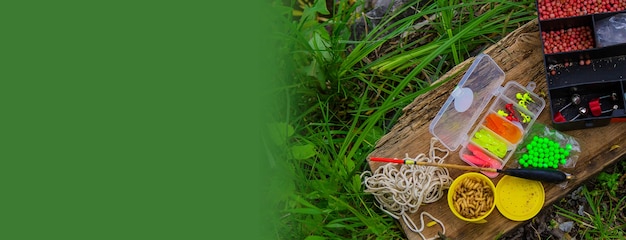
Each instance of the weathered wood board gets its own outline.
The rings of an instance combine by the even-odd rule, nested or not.
[[[403,109],[403,115],[389,133],[382,137],[377,143],[375,149],[369,156],[402,158],[407,154],[412,157],[420,153],[428,153],[430,140],[432,136],[428,129],[430,123],[474,59],[472,58],[461,63],[440,79],[445,79],[449,76],[454,76],[451,80],[430,92],[416,98],[413,102]],[[576,188],[589,178],[595,175],[611,164],[626,157],[626,123],[620,122],[606,126],[588,129],[567,131],[565,133],[576,138],[581,147],[582,151],[575,167],[563,170],[574,175],[575,179],[568,182],[565,188],[552,183],[543,183],[546,193],[544,208],[551,204]],[[516,81],[525,86],[531,81],[537,82],[537,88],[533,91],[546,99],[546,107],[537,120],[541,124],[550,125],[549,101],[545,95],[547,91],[538,25],[536,20],[524,25],[484,51],[506,72],[505,82]],[[496,208],[486,219],[488,223],[482,224],[467,223],[455,217],[450,210],[445,197],[434,203],[423,205],[416,214],[410,215],[414,222],[419,225],[419,213],[425,211],[442,220],[446,228],[445,235],[452,239],[493,239],[523,224],[524,222],[511,221],[499,213]],[[449,154],[446,163],[467,165],[459,158],[458,150]],[[432,227],[425,227],[424,233],[426,237],[434,237],[441,228],[436,225]],[[408,229],[405,223],[401,221],[404,231],[409,239],[420,239],[419,235]],[[450,176],[455,178],[464,172],[459,170],[450,169]],[[384,163],[370,162],[370,166],[373,171]],[[492,180],[496,185],[502,175]],[[510,159],[508,166],[513,165],[515,161]],[[615,144],[621,146],[612,149]]]

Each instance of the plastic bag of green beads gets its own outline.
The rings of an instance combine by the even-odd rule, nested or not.
[[[579,143],[572,137],[561,132],[539,123],[535,123],[531,127],[523,140],[518,146],[514,155],[514,158],[521,168],[549,168],[553,169],[562,168],[574,168],[581,151]]]

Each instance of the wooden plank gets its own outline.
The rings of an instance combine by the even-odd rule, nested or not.
[[[432,136],[428,129],[430,123],[472,62],[473,58],[461,63],[440,79],[453,78],[431,92],[416,98],[413,102],[403,109],[403,115],[389,133],[382,137],[377,143],[375,149],[369,156],[402,158],[407,154],[413,157],[420,153],[428,153],[430,140]],[[549,99],[544,95],[548,92],[545,78],[538,24],[536,20],[524,25],[484,51],[506,72],[505,83],[513,80],[525,85],[532,81],[538,84],[535,92],[546,99],[546,107],[536,121],[550,126]],[[568,182],[565,188],[555,184],[543,183],[546,192],[545,207],[551,204],[576,188],[589,178],[600,172],[606,167],[626,156],[626,123],[612,123],[607,126],[581,130],[572,130],[565,133],[576,138],[583,150],[574,168],[564,170],[577,178]],[[467,223],[455,217],[449,209],[445,197],[434,203],[423,205],[416,214],[410,216],[419,227],[419,213],[425,211],[442,220],[446,228],[446,236],[455,239],[493,239],[523,224],[525,222],[510,221],[495,210],[486,218],[487,224]],[[450,153],[445,163],[465,164],[460,158],[457,151]],[[436,225],[432,227],[425,227],[424,233],[426,237],[434,237],[441,228]],[[406,234],[409,239],[420,239],[419,235],[409,230],[404,222],[400,221]],[[455,178],[464,172],[462,171],[450,169],[450,176]],[[370,162],[370,167],[373,171],[384,163]],[[621,147],[611,150],[612,145],[621,145]],[[493,179],[496,184],[503,175]],[[511,160],[507,165],[512,166],[515,162]]]

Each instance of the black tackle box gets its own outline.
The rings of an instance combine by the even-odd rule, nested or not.
[[[604,30],[609,19],[613,20],[626,14],[626,5],[623,0],[615,1],[601,0],[597,2],[607,4],[607,8],[616,11],[594,12],[593,9],[576,10],[574,14],[555,14],[545,11],[546,4],[553,3],[552,9],[570,10],[572,13],[571,7],[553,6],[566,1],[553,1],[538,0],[537,5],[539,16],[539,26],[542,42],[551,115],[554,128],[561,130],[581,129],[608,125],[613,119],[626,117],[625,107],[626,81],[626,43],[612,43],[608,46],[601,46],[598,41],[598,34],[606,34],[606,32],[597,32],[600,27]],[[586,38],[584,32],[590,32],[592,45],[586,47],[580,41]],[[569,42],[570,48],[560,46],[565,42]]]

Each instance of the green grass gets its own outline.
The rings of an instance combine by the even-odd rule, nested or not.
[[[554,205],[558,214],[574,221],[579,227],[579,235],[586,239],[624,239],[626,236],[626,221],[623,217],[623,213],[626,208],[626,196],[623,196],[619,199],[614,199],[607,196],[606,191],[598,190],[590,190],[584,185],[582,192],[587,201],[588,207],[590,211],[580,215],[564,208]]]
[[[577,224],[578,232],[570,234],[577,238],[579,236],[584,239],[622,239],[626,238],[626,188],[623,184],[623,174],[626,173],[626,161],[622,161],[615,164],[612,168],[608,168],[589,181],[582,187],[581,194],[587,201],[583,204],[584,212],[573,211],[568,209],[575,209],[579,206],[568,207],[566,202],[559,205],[554,205],[557,214],[571,220]]]
[[[301,16],[295,17],[291,14],[298,4],[294,2],[273,2],[280,20],[276,27],[276,47],[282,57],[278,67],[283,71],[277,77],[276,90],[270,94],[276,103],[267,113],[274,123],[268,125],[266,144],[271,160],[273,179],[269,182],[273,208],[277,208],[274,233],[277,239],[324,239],[328,238],[383,239],[406,238],[397,221],[377,209],[374,198],[364,193],[359,174],[369,169],[365,158],[374,148],[375,142],[393,126],[401,114],[400,110],[418,96],[427,93],[448,79],[432,84],[454,66],[535,17],[534,1],[474,1],[462,4],[456,0],[424,2],[416,14],[401,19],[388,16],[362,39],[350,39],[352,23],[356,21],[355,10],[361,1],[352,4],[348,1],[342,0],[329,9],[323,1],[316,1],[301,11]],[[426,19],[433,19],[417,31],[413,31],[413,26]],[[320,21],[317,17],[322,15],[328,19]]]

